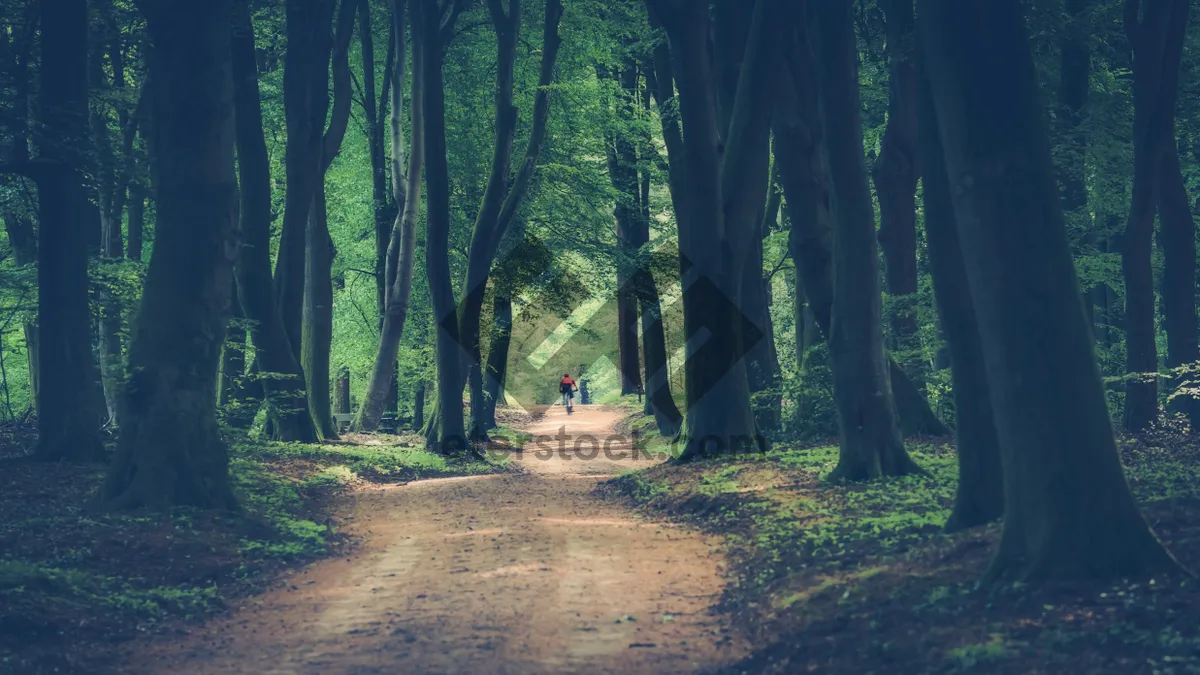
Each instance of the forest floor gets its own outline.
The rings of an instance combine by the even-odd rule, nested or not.
[[[260,442],[234,436],[231,445],[231,473],[245,513],[234,515],[179,510],[169,515],[97,513],[88,505],[103,477],[105,466],[30,462],[26,457],[36,441],[35,430],[25,424],[0,427],[0,675],[41,675],[45,673],[91,675],[110,672],[118,665],[119,644],[147,635],[184,635],[205,619],[221,615],[248,598],[277,586],[291,569],[334,555],[353,555],[358,542],[343,530],[344,517],[353,514],[353,494],[370,486],[402,484],[424,478],[487,474],[515,470],[506,457],[495,453],[488,462],[452,462],[423,451],[418,436],[346,434],[341,441],[318,446]]]
[[[837,462],[837,445],[800,448],[786,445],[764,455],[655,467],[620,477],[602,486],[651,516],[698,527],[725,540],[731,573],[720,607],[754,646],[753,654],[721,673],[828,673],[866,675],[873,673],[1160,674],[1200,673],[1200,584],[1193,579],[1163,577],[1104,584],[1065,584],[1035,588],[1018,585],[986,590],[977,587],[999,535],[998,525],[948,535],[940,531],[953,502],[957,461],[952,447],[937,439],[908,439],[909,452],[932,474],[849,486],[822,481]],[[1162,431],[1137,440],[1121,439],[1122,456],[1129,482],[1155,531],[1184,565],[1200,573],[1200,440]],[[648,428],[650,421],[635,416],[632,427]]]

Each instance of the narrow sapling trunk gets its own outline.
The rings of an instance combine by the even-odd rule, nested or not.
[[[1005,476],[1003,534],[986,579],[1049,580],[1111,579],[1180,569],[1142,517],[1125,482],[1079,290],[1055,180],[1037,77],[1020,10],[1017,3],[922,0],[918,19],[969,286],[974,303]]]

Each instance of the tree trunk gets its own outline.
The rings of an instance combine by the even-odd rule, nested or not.
[[[443,40],[440,34],[440,15],[434,0],[418,0],[413,6],[413,24],[422,28],[424,111],[424,135],[426,147],[426,183],[428,194],[426,225],[426,268],[436,336],[437,394],[434,413],[424,428],[426,447],[432,451],[444,454],[459,454],[468,449],[461,404],[462,380],[459,374],[463,361],[459,337],[457,311],[449,262],[449,241],[450,219],[449,182],[446,148],[445,106],[443,76]]]
[[[422,379],[418,381],[414,397],[413,412],[413,420],[412,429],[419,431],[425,428],[425,415],[426,381]]]
[[[886,14],[887,51],[890,62],[889,97],[887,124],[882,140],[880,153],[874,167],[874,178],[879,202],[880,218],[878,237],[884,260],[886,289],[895,305],[890,318],[895,349],[910,350],[918,345],[912,344],[917,332],[915,297],[918,286],[915,196],[918,177],[916,158],[917,145],[915,31],[912,0],[886,0],[884,7]]]
[[[484,423],[488,429],[496,427],[495,409],[503,398],[506,379],[509,352],[511,344],[513,315],[511,299],[506,294],[496,293],[493,299],[493,314],[494,322],[489,343],[487,367],[487,376],[485,380],[485,398]]]
[[[330,404],[330,355],[332,343],[333,297],[331,270],[334,248],[329,234],[324,184],[320,184],[316,191],[307,234],[306,249],[306,277],[303,313],[302,358],[301,368],[306,373],[308,410],[322,439],[337,439],[337,427],[333,422]]]
[[[498,64],[495,102],[496,116],[495,142],[488,181],[476,218],[470,245],[462,302],[458,310],[459,327],[454,334],[460,339],[463,363],[455,372],[458,378],[452,387],[444,386],[439,372],[438,403],[431,414],[430,426],[434,428],[445,409],[442,403],[454,396],[460,408],[462,387],[469,383],[471,405],[470,438],[479,441],[488,439],[482,418],[484,400],[480,343],[480,324],[483,302],[490,273],[505,234],[515,217],[531,184],[545,138],[549,113],[549,93],[561,39],[557,33],[563,11],[561,0],[547,1],[543,23],[543,46],[528,145],[522,162],[514,173],[510,164],[518,111],[513,105],[513,70],[521,21],[521,1],[511,0],[507,14],[500,2],[488,3],[492,21],[497,33]]]
[[[286,189],[283,218],[274,278],[274,292],[289,342],[297,361],[301,361],[302,331],[306,258],[306,233],[315,192],[322,177],[321,169],[324,147],[324,128],[329,105],[329,64],[332,47],[331,30],[336,0],[286,0],[286,28],[288,47],[286,51],[283,82],[283,94],[286,129],[286,148],[285,153]]]
[[[348,414],[352,413],[350,385],[350,372],[348,367],[342,366],[338,372],[334,387],[333,412],[336,414]]]
[[[834,286],[829,341],[840,430],[840,457],[831,477],[836,480],[865,480],[888,475],[904,475],[920,471],[905,451],[897,422],[883,340],[874,216],[863,154],[855,45],[850,0],[814,2],[815,25],[819,30],[822,117],[827,140],[835,222],[833,237]]]
[[[355,427],[365,431],[372,431],[377,428],[388,401],[395,397],[397,358],[410,303],[415,260],[416,222],[419,216],[421,175],[424,162],[422,62],[421,34],[414,29],[413,54],[413,83],[411,89],[411,138],[407,169],[403,172],[402,96],[394,96],[391,121],[393,155],[392,176],[397,202],[404,206],[392,225],[386,258],[385,274],[386,280],[384,310],[378,349]],[[392,92],[401,92],[405,73],[404,4],[401,0],[394,7],[395,62],[392,71]]]
[[[774,329],[771,315],[770,278],[764,275],[763,244],[770,232],[779,210],[782,196],[778,189],[778,165],[772,168],[772,177],[768,184],[765,208],[760,220],[759,236],[751,247],[751,256],[744,272],[741,303],[743,311],[749,320],[744,326],[743,340],[749,347],[747,353],[747,370],[757,425],[760,429],[776,431],[780,428],[782,417],[781,373],[774,338]]]
[[[122,401],[123,425],[116,456],[100,494],[106,507],[124,509],[143,507],[162,510],[175,506],[233,509],[237,506],[228,475],[228,452],[216,419],[216,377],[232,294],[232,267],[236,252],[233,102],[230,30],[233,0],[180,4],[159,0],[140,0],[154,47],[150,55],[156,147],[167,161],[156,163],[158,223],[147,281],[129,351],[130,374]]]
[[[272,290],[270,260],[271,189],[270,166],[263,130],[253,30],[247,0],[237,0],[233,36],[233,61],[236,138],[241,201],[239,211],[242,243],[235,268],[240,304],[251,325],[251,337],[255,351],[255,365],[251,371],[262,387],[271,415],[270,419],[273,435],[283,441],[314,442],[318,436],[307,408],[305,378],[289,338]]]
[[[1155,205],[1155,185],[1165,148],[1174,143],[1173,128],[1175,87],[1164,85],[1177,83],[1182,44],[1175,45],[1167,36],[1178,13],[1186,14],[1187,1],[1172,0],[1148,4],[1143,20],[1138,18],[1139,0],[1126,0],[1125,27],[1133,49],[1134,155],[1132,202],[1125,230],[1122,253],[1122,265],[1126,290],[1125,324],[1126,346],[1125,427],[1132,432],[1144,430],[1156,419],[1158,412],[1157,387],[1158,358],[1155,331],[1153,272],[1151,260]]]
[[[775,0],[756,2],[745,38],[731,38],[746,45],[744,56],[733,49],[715,68],[730,70],[729,59],[742,58],[729,125],[722,142],[714,68],[707,56],[712,25],[705,5],[650,0],[650,9],[667,30],[673,64],[679,68],[679,109],[684,128],[680,189],[672,198],[686,207],[677,213],[687,354],[685,391],[688,413],[682,433],[686,440],[680,462],[721,453],[765,449],[767,443],[755,425],[743,356],[747,347],[742,338],[744,315],[737,306],[744,265],[757,234],[758,217],[768,178],[770,105],[774,94],[780,6]],[[717,30],[735,30],[731,22],[721,22]]]
[[[1003,478],[998,441],[982,345],[955,218],[953,201],[934,109],[926,78],[922,76],[919,86],[919,159],[923,173],[922,182],[927,250],[940,322],[950,353],[956,424],[955,435],[958,464],[958,481],[954,506],[945,526],[946,531],[957,531],[997,520],[1003,513]]]
[[[683,417],[675,403],[670,386],[671,372],[667,358],[665,330],[655,281],[650,271],[648,258],[642,260],[639,270],[644,303],[641,309],[643,325],[643,343],[647,404],[651,406],[659,433],[665,437],[675,437],[681,430]],[[666,112],[675,109],[676,100],[670,48],[666,42],[661,42],[654,47],[653,67],[646,70],[647,88],[657,101],[662,133],[668,156],[668,183],[674,212],[681,215],[687,207],[685,199],[686,191],[685,158],[679,120]],[[652,27],[658,29],[661,25],[653,12],[650,16]]]
[[[1196,231],[1176,149],[1173,144],[1164,150],[1159,169],[1159,208],[1164,256],[1164,272],[1162,290],[1162,298],[1167,337],[1167,368],[1173,369],[1185,366],[1195,366],[1200,360],[1200,345],[1197,332],[1196,285]],[[1172,392],[1169,401],[1170,409],[1187,415],[1193,428],[1200,428],[1200,401],[1194,396]],[[1171,378],[1175,386],[1195,387],[1196,375]]]
[[[100,461],[105,452],[98,433],[101,412],[93,395],[100,375],[91,348],[90,312],[88,302],[88,255],[85,212],[89,206],[81,178],[85,158],[79,155],[87,139],[87,9],[84,0],[42,1],[41,6],[42,51],[41,75],[42,117],[35,139],[46,165],[38,182],[40,233],[38,249],[39,326],[38,337],[40,391],[37,458],[47,460]]]
[[[244,314],[240,306],[235,283],[231,299],[231,315],[227,328],[223,347],[218,404],[225,423],[236,429],[248,429],[253,423],[257,407],[257,402],[252,388],[247,386],[246,365],[247,333]]]
[[[607,68],[601,68],[601,74],[614,80],[619,87],[614,109],[620,128],[611,134],[606,146],[610,182],[617,193],[614,215],[616,223],[617,255],[617,326],[618,368],[621,378],[621,395],[636,394],[642,384],[638,334],[638,298],[635,281],[640,232],[641,202],[636,147],[631,137],[629,128],[634,126],[638,74],[636,62],[627,57],[618,72],[604,72]]]
[[[986,578],[1081,580],[1124,577],[1179,568],[1141,517],[1124,479],[1081,300],[1055,182],[1035,70],[1017,3],[922,0],[919,21],[968,280],[976,312],[1004,469],[1005,503],[1003,534]]]
[[[364,111],[364,124],[371,167],[374,225],[376,249],[375,268],[377,303],[381,328],[386,309],[386,260],[390,237],[397,212],[397,205],[388,191],[387,176],[387,158],[385,150],[384,118],[393,84],[393,68],[397,40],[405,40],[402,32],[398,39],[394,29],[398,25],[403,28],[404,0],[393,0],[391,10],[393,18],[389,23],[388,57],[385,62],[383,95],[377,100],[375,70],[374,37],[372,30],[371,0],[363,0],[359,12],[359,30],[363,78],[361,103]],[[392,109],[393,120],[400,113],[400,105]],[[403,71],[401,71],[399,92],[403,91]]]
[[[328,127],[324,126],[325,110],[321,104],[328,101],[327,93],[314,99],[314,115],[319,109],[323,133],[318,175],[306,230],[301,358],[302,368],[307,378],[308,407],[318,431],[324,439],[337,438],[337,428],[332,419],[330,404],[330,357],[333,329],[333,295],[332,260],[336,252],[329,234],[325,192],[325,174],[340,151],[350,117],[352,85],[349,61],[349,49],[355,22],[355,13],[361,4],[359,0],[340,0],[336,33],[332,49],[332,67],[333,95]]]

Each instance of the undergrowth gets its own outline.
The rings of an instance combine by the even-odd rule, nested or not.
[[[997,524],[949,535],[941,530],[954,501],[957,456],[949,443],[910,439],[907,449],[929,475],[880,480],[859,484],[833,484],[825,479],[837,463],[838,448],[781,446],[764,455],[716,459],[629,472],[609,481],[605,487],[641,508],[724,535],[733,571],[721,604],[762,648],[728,672],[929,673],[1074,672],[1200,673],[1200,626],[1183,619],[1200,600],[1198,585],[1181,579],[1033,588],[1018,585],[992,589],[977,588],[1000,531]],[[1197,570],[1200,562],[1200,453],[1193,439],[1169,436],[1122,440],[1122,454],[1131,487],[1160,536],[1184,563]]]

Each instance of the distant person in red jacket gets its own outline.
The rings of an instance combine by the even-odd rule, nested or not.
[[[568,373],[565,373],[560,383],[560,392],[562,396],[563,404],[569,414],[572,410],[572,404],[575,391],[577,387],[575,382]]]

